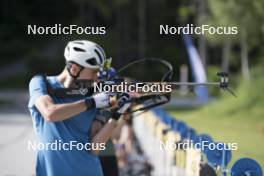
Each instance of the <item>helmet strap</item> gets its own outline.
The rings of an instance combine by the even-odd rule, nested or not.
[[[79,73],[78,71],[77,75],[74,75],[72,74],[70,68],[71,70],[71,65],[72,63],[76,64],[74,62],[68,62],[66,66],[66,68],[70,76],[75,80],[79,77],[81,72],[84,68],[85,67],[78,65],[80,64],[77,64],[80,68]]]

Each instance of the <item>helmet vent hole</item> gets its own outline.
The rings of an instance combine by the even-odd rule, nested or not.
[[[97,62],[95,58],[93,57],[94,58],[90,58],[86,60],[86,63],[91,64],[89,65],[96,66],[97,64]]]
[[[85,52],[85,50],[77,47],[73,47],[74,50],[80,52]]]
[[[99,45],[95,45],[101,52],[104,56],[105,57],[104,51],[103,50]]]
[[[103,61],[103,59],[101,55],[98,50],[94,49],[95,52],[98,56],[100,60],[100,63],[104,62]]]
[[[82,42],[74,42],[72,43],[84,45],[84,43]]]

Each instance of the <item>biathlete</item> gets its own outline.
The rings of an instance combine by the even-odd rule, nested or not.
[[[129,106],[127,102],[122,105],[124,106],[112,108],[111,115],[105,122],[103,126],[98,130],[93,130],[93,125],[94,119],[102,119],[101,109],[110,108],[110,94],[103,92],[84,98],[62,98],[49,94],[48,87],[55,89],[60,88],[71,88],[75,79],[91,79],[97,82],[98,71],[106,59],[103,49],[97,44],[90,41],[82,40],[68,42],[64,54],[66,61],[66,68],[57,76],[34,76],[31,80],[29,86],[30,99],[28,105],[29,110],[32,117],[34,129],[40,142],[46,144],[58,142],[65,147],[54,150],[50,148],[46,148],[37,152],[36,171],[36,176],[71,176],[75,175],[82,176],[99,176],[103,174],[100,162],[97,154],[101,151],[96,148],[91,150],[81,149],[77,147],[69,147],[70,144],[106,143],[111,136],[113,131],[117,125],[117,121]],[[125,101],[129,99],[128,94],[122,94],[117,101]]]

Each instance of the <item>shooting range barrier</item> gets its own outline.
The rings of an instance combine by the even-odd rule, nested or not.
[[[235,176],[262,176],[262,170],[258,163],[254,160],[249,158],[242,158],[235,162],[231,169],[227,168],[228,163],[231,161],[232,156],[232,152],[225,147],[221,150],[216,149],[212,150],[205,148],[203,150],[191,147],[185,148],[183,149],[181,144],[185,143],[187,144],[192,141],[195,144],[207,141],[211,143],[225,145],[224,143],[214,142],[211,136],[207,134],[197,134],[195,130],[187,125],[187,124],[172,117],[160,108],[154,108],[153,110],[142,113],[134,114],[134,127],[135,134],[145,154],[148,158],[153,167],[153,172],[151,173],[155,176],[217,176],[224,176],[228,175]]]

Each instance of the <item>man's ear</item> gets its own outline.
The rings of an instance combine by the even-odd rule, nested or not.
[[[70,70],[73,75],[77,76],[78,72],[80,71],[80,67],[76,64],[75,63],[71,63],[70,66]]]

